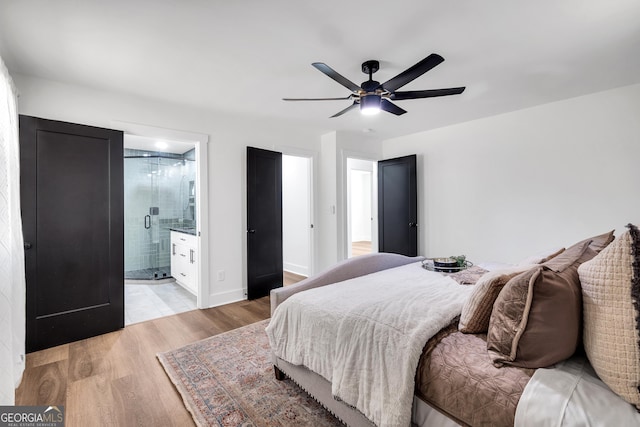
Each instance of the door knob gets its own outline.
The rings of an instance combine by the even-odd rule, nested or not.
[[[248,228],[247,233],[252,234],[254,234],[256,230],[254,229],[249,229]]]
[[[411,222],[409,223],[409,227],[417,227],[417,223]]]
[[[32,248],[32,244],[28,242],[25,242],[24,245],[24,249],[27,250],[31,249]]]

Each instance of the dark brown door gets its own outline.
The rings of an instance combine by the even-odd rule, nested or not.
[[[409,256],[417,256],[417,211],[416,154],[399,158],[386,160],[378,162],[378,190],[379,252],[396,253]]]
[[[30,352],[117,330],[124,326],[123,229],[123,132],[25,116],[20,116],[21,176],[21,196],[27,284],[26,305],[27,351]]]
[[[281,287],[283,282],[282,206],[282,153],[247,147],[247,287],[248,299],[254,299],[268,295],[271,289]]]

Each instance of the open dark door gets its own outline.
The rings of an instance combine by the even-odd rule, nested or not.
[[[22,218],[25,246],[26,288],[26,350],[30,352],[110,332],[124,327],[124,308],[123,179],[123,132],[24,116],[20,116],[20,153]]]
[[[417,256],[417,211],[416,154],[399,158],[386,160],[378,162],[378,190],[379,252],[396,253],[409,256]]]
[[[247,287],[248,299],[254,299],[268,295],[271,289],[282,286],[283,282],[282,206],[282,153],[247,147]]]

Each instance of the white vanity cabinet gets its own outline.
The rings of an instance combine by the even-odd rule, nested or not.
[[[193,235],[175,231],[171,231],[171,274],[179,284],[197,296],[197,267],[198,263],[197,242],[197,237]]]

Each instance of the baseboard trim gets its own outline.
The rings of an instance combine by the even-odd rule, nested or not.
[[[308,277],[309,275],[309,268],[304,266],[291,263],[286,263],[286,261],[283,265],[283,270],[294,274],[303,276]]]
[[[239,289],[237,290],[222,292],[218,293],[209,295],[209,308],[227,304],[244,300],[246,300],[246,289]]]
[[[371,236],[360,236],[356,237],[353,237],[351,240],[352,244],[353,243],[365,242],[371,244],[372,238],[371,240]]]

